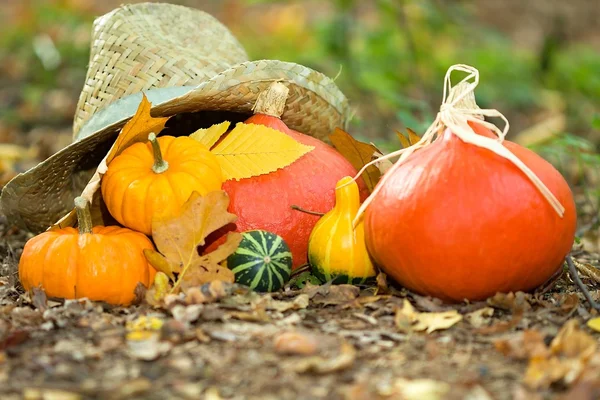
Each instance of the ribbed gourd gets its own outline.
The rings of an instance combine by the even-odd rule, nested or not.
[[[221,190],[222,172],[217,158],[202,144],[186,136],[179,137],[165,136],[158,138],[152,132],[147,143],[136,143],[127,148],[109,164],[107,172],[103,177],[101,189],[103,198],[110,213],[122,225],[148,235],[152,234],[152,222],[153,218],[175,214],[195,190],[203,195],[211,191]]]
[[[357,213],[360,205],[359,190],[357,185],[350,176],[346,176],[337,182],[335,192],[335,206],[318,221],[310,235],[308,249],[308,258],[313,274],[323,282],[332,282],[337,284],[346,283],[358,284],[365,282],[376,275],[375,269],[367,251],[364,236],[364,227],[362,221],[353,229],[353,220]]]

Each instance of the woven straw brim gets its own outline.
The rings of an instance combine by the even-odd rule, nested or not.
[[[331,79],[316,71],[297,64],[271,60],[262,60],[243,63],[220,73],[186,93],[159,104],[153,104],[152,115],[156,117],[203,111],[230,111],[249,115],[259,93],[267,89],[273,81],[282,81],[289,89],[289,94],[282,120],[291,128],[324,140],[337,127],[345,128],[348,115],[348,106],[346,98]],[[33,232],[42,232],[72,209],[74,198],[80,194],[91,174],[116,138],[120,129],[133,114],[133,108],[125,116],[93,132],[88,132],[75,142],[32,169],[16,177],[5,186],[0,201],[9,221]],[[109,109],[121,107],[118,102],[96,114],[101,118],[103,113],[110,114]]]

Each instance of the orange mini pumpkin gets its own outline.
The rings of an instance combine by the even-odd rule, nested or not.
[[[148,287],[154,278],[155,270],[147,263],[142,250],[155,248],[145,235],[126,228],[114,226],[97,226],[92,228],[91,218],[87,201],[78,197],[75,201],[79,225],[78,229],[69,227],[58,230],[45,232],[31,239],[26,243],[19,264],[19,277],[25,290],[41,286],[48,296],[69,299],[86,297],[92,300],[118,305],[128,305],[134,300],[136,287],[139,282]]]
[[[152,219],[156,216],[172,215],[185,203],[194,191],[204,194],[221,189],[222,181],[222,172],[217,158],[204,145],[189,137],[164,136],[157,139],[152,132],[147,143],[136,143],[126,149],[109,164],[107,172],[103,178],[101,187],[103,198],[111,215],[120,223],[129,228],[150,235],[152,231]]]

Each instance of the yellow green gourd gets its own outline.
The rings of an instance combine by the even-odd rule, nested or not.
[[[376,276],[375,269],[367,251],[364,239],[364,226],[362,221],[353,229],[353,220],[357,213],[360,205],[358,185],[348,176],[338,181],[336,185],[336,203],[333,209],[324,215],[316,224],[310,235],[308,249],[308,258],[313,274],[323,282],[344,283],[351,283],[355,284],[362,283]]]

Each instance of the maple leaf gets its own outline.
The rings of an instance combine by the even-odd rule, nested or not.
[[[213,191],[204,196],[194,192],[177,214],[155,218],[152,224],[152,236],[159,252],[147,249],[143,252],[148,262],[171,279],[174,283],[171,293],[175,293],[182,289],[217,280],[233,283],[234,277],[232,272],[219,264],[235,251],[241,240],[241,233],[230,233],[225,243],[211,253],[202,256],[198,254],[197,247],[205,244],[206,237],[211,233],[224,226],[237,220],[235,215],[227,212],[229,197],[225,191]]]
[[[108,153],[101,161],[91,179],[81,193],[81,197],[85,198],[91,205],[95,204],[94,199],[95,195],[100,187],[102,177],[106,172],[111,161],[124,150],[136,142],[147,141],[149,133],[153,132],[157,134],[162,131],[169,117],[155,118],[150,115],[151,104],[143,93],[142,99],[134,116],[125,124],[115,142],[110,149]],[[62,228],[68,226],[74,226],[76,219],[76,214],[74,209],[59,220],[51,229]],[[92,208],[93,213],[98,211]]]
[[[210,151],[217,156],[221,166],[224,180],[233,179],[237,180],[270,173],[290,165],[304,155],[313,150],[315,146],[307,146],[299,142],[282,132],[263,125],[253,124],[237,123],[234,129],[229,132],[226,137]]]
[[[341,129],[336,128],[334,132],[328,136],[334,146],[352,165],[358,171],[368,163],[372,161],[375,153],[379,153],[376,147],[371,144],[364,143],[357,140],[349,134]],[[362,177],[369,191],[371,192],[381,177],[381,173],[375,165],[372,165],[363,172]]]

